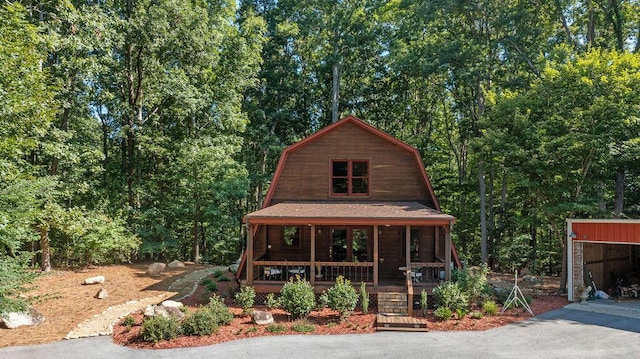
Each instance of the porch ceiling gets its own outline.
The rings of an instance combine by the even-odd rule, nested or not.
[[[252,224],[303,224],[326,225],[361,225],[365,224],[392,225],[448,225],[455,222],[455,217],[448,215],[416,202],[371,202],[361,201],[357,202],[337,201],[330,202],[282,202],[245,215],[244,220]]]

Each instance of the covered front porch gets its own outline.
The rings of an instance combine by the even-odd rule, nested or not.
[[[393,291],[413,294],[414,288],[418,293],[424,288],[430,291],[442,281],[451,279],[452,246],[450,233],[454,218],[417,203],[281,203],[250,214],[245,217],[248,231],[246,267],[243,271],[244,284],[255,288],[258,293],[278,292],[286,281],[297,276],[307,279],[319,293],[333,284],[338,276],[343,276],[355,285],[365,282],[371,293]]]

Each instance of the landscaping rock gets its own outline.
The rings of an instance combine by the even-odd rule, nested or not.
[[[148,269],[147,272],[150,276],[156,276],[158,275],[165,269],[166,265],[167,264],[155,262],[157,263],[155,263],[151,264]]]
[[[108,291],[106,289],[102,288],[96,293],[95,298],[99,299],[103,299],[107,297],[108,295]]]
[[[86,285],[101,284],[105,282],[105,277],[103,276],[93,276],[95,277],[91,277],[84,279],[83,284]]]
[[[252,319],[253,323],[254,323],[258,325],[268,325],[273,323],[274,321],[272,314],[270,312],[262,311],[253,311],[251,314]]]
[[[36,326],[42,323],[45,319],[42,314],[32,307],[28,307],[27,312],[14,312],[2,314],[2,319],[5,326],[9,329],[13,329],[17,328],[21,326]]]
[[[170,268],[176,268],[185,267],[185,264],[183,262],[176,260],[173,261],[168,264],[169,269]]]
[[[163,302],[159,305],[150,305],[145,308],[144,315],[146,317],[154,317],[159,316],[168,317],[172,317],[180,320],[184,319],[184,314],[180,308],[183,307],[183,304],[179,302],[169,300]]]

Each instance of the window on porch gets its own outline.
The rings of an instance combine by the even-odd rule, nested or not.
[[[288,248],[300,248],[300,226],[283,226],[283,247]]]

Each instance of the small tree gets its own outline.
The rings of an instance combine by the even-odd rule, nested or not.
[[[235,303],[241,306],[244,314],[247,314],[252,306],[254,305],[255,296],[255,292],[254,288],[250,287],[242,287],[240,291],[235,294]]]
[[[360,288],[361,305],[362,309],[362,313],[365,314],[368,312],[369,302],[369,295],[367,291],[366,290],[366,283],[362,281]]]

